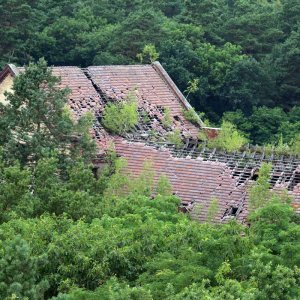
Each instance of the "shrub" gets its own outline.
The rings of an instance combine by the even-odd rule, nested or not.
[[[181,148],[179,147],[183,146],[183,142],[181,138],[180,130],[178,129],[176,129],[168,135],[168,142],[175,145],[176,148]]]
[[[167,128],[171,127],[172,123],[172,119],[171,115],[170,108],[166,107],[164,109],[164,118],[162,119],[162,123],[165,128]]]
[[[218,148],[223,149],[229,151],[239,150],[242,146],[246,144],[248,140],[241,134],[238,131],[235,126],[231,123],[227,121],[223,121],[222,124],[221,129],[218,136],[208,142],[208,147],[213,148]]]
[[[272,165],[270,164],[263,163],[260,168],[258,175],[258,178],[255,184],[251,187],[250,192],[250,198],[249,205],[251,210],[254,210],[260,207],[265,206],[272,196],[272,194],[270,190],[270,185],[269,181],[270,173],[272,169]]]
[[[171,196],[172,194],[172,186],[170,182],[168,177],[164,174],[162,174],[159,178],[157,184],[157,186],[156,191],[158,195],[167,196]]]
[[[190,109],[186,110],[182,110],[183,115],[185,118],[187,120],[194,124],[199,125],[199,118],[197,114],[194,109]]]
[[[299,135],[298,133],[292,141],[291,146],[291,154],[298,155],[300,155],[300,132]]]
[[[134,97],[129,95],[124,101],[115,103],[110,103],[105,107],[104,114],[102,121],[102,124],[110,131],[117,134],[121,135],[133,129],[138,123],[138,114],[137,107],[138,109],[137,99]]]

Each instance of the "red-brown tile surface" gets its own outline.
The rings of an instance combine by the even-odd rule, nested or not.
[[[133,176],[137,176],[142,171],[144,162],[147,160],[151,161],[156,172],[155,181],[162,174],[167,175],[173,188],[173,192],[179,197],[183,203],[189,203],[194,201],[194,207],[191,213],[191,217],[197,220],[204,221],[207,219],[207,213],[213,199],[216,199],[219,208],[214,216],[216,222],[226,221],[231,215],[226,216],[226,212],[232,208],[238,208],[238,219],[243,222],[245,221],[248,213],[249,197],[248,189],[255,181],[249,180],[239,185],[237,178],[233,176],[233,171],[225,163],[210,161],[203,161],[202,159],[180,158],[173,157],[170,151],[167,149],[158,150],[143,143],[129,142],[121,138],[115,138],[115,144],[117,153],[124,157],[128,161],[127,169]],[[300,212],[300,183],[294,187],[294,189],[288,193],[293,198],[292,205],[295,209]]]
[[[179,128],[186,137],[190,136],[196,138],[200,129],[185,119],[182,113],[184,107],[179,98],[168,83],[155,69],[152,65],[132,65],[130,66],[97,66],[89,67],[88,70],[94,83],[111,99],[117,100],[121,100],[131,93],[136,95],[140,107],[145,109],[151,116],[155,116],[161,120],[165,117],[161,110],[163,108],[169,108],[171,119],[173,124],[173,128]]]

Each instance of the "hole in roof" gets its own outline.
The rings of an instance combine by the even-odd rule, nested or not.
[[[98,170],[99,168],[98,167],[94,167],[93,169],[92,167],[92,172],[95,179],[98,179]]]
[[[254,174],[251,178],[253,181],[257,181],[257,180],[259,176],[258,174]]]
[[[235,217],[237,216],[238,208],[239,207],[234,206],[230,206],[230,207],[226,209],[224,213],[223,218],[230,217]]]
[[[238,207],[231,207],[231,213],[232,215],[236,215],[238,210]]]
[[[295,172],[295,173],[292,180],[291,181],[288,188],[289,190],[293,190],[295,186],[297,186],[300,182],[300,172]]]
[[[177,115],[173,117],[176,121],[180,121],[179,115],[178,117]]]

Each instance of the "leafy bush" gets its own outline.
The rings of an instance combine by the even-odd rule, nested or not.
[[[181,138],[181,134],[179,129],[175,129],[173,132],[169,133],[168,137],[168,141],[170,144],[174,144],[176,148],[181,148],[179,147],[183,146],[183,142]]]
[[[249,205],[250,209],[254,210],[260,207],[261,207],[265,206],[272,196],[272,192],[270,190],[269,175],[272,169],[272,165],[265,163],[261,165],[258,175],[258,178],[254,186],[251,187],[250,192],[250,198]]]
[[[300,155],[300,132],[299,135],[298,133],[292,141],[291,146],[291,153],[296,155]]]
[[[126,99],[121,102],[113,103],[109,103],[105,108],[102,123],[108,130],[114,133],[121,135],[133,129],[138,123],[138,113],[137,109],[138,109],[137,99],[130,94]]]
[[[182,110],[183,115],[185,118],[187,120],[194,124],[199,125],[199,116],[198,118],[197,114],[194,109],[189,109],[187,110]]]
[[[170,128],[172,124],[172,119],[170,109],[169,107],[165,107],[164,110],[164,116],[162,120],[162,123],[165,128]]]
[[[238,150],[244,145],[247,143],[247,139],[241,134],[238,131],[234,125],[229,122],[225,121],[223,121],[221,127],[221,129],[217,137],[213,139],[208,141],[208,147],[212,148],[216,148],[223,149],[227,151],[231,151]]]
[[[159,195],[166,196],[171,196],[172,194],[172,186],[168,178],[165,174],[164,174],[160,176],[157,183],[156,193]]]

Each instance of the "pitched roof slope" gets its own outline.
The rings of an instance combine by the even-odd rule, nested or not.
[[[185,119],[183,115],[183,110],[191,107],[182,95],[178,93],[177,88],[171,79],[167,77],[161,72],[162,68],[159,64],[153,64],[149,65],[110,66],[98,66],[88,67],[87,71],[92,81],[99,91],[107,101],[120,101],[125,98],[128,94],[133,93],[137,97],[140,111],[147,114],[152,123],[139,129],[145,132],[155,129],[163,135],[172,129],[178,128],[184,137],[190,137],[197,138],[199,127],[194,125]],[[168,109],[171,123],[170,129],[165,128],[162,121],[166,114],[166,109]],[[201,123],[200,118],[198,123]]]
[[[124,136],[129,139],[142,139],[146,140],[151,139],[154,131],[156,138],[167,141],[168,132],[178,129],[182,138],[190,138],[197,139],[199,129],[203,124],[199,117],[198,124],[194,125],[184,117],[183,111],[192,108],[160,64],[156,62],[150,65],[106,66],[94,66],[83,69],[76,67],[52,67],[53,74],[61,77],[61,87],[67,86],[71,89],[71,93],[69,97],[69,103],[75,117],[80,117],[85,111],[92,111],[95,115],[97,120],[94,127],[94,133],[95,137],[102,137],[97,141],[103,145],[104,135],[107,139],[107,135],[101,124],[101,119],[105,105],[109,102],[120,101],[126,98],[130,93],[137,97],[139,107],[140,121],[136,128]],[[15,75],[14,70],[23,72],[25,68],[17,68],[10,65],[4,71],[9,71]],[[168,117],[169,121],[167,127],[164,121]],[[145,124],[144,119],[149,120]],[[0,72],[0,76],[5,72]]]
[[[283,187],[287,189],[289,194],[293,198],[292,205],[296,211],[300,212],[300,171],[300,159],[283,158],[276,161],[270,157],[264,157],[261,153],[256,157],[252,155],[248,156],[241,154],[227,154],[211,150],[203,150],[190,153],[170,148],[165,145],[156,146],[152,145],[147,145],[141,142],[129,142],[121,138],[116,138],[115,142],[117,153],[126,158],[128,163],[127,170],[136,176],[142,171],[144,162],[150,159],[156,172],[156,181],[160,175],[165,174],[169,179],[172,185],[174,193],[180,197],[184,209],[190,212],[192,218],[197,220],[204,221],[209,217],[209,212],[212,208],[212,202],[216,201],[217,209],[213,217],[215,222],[222,222],[234,217],[238,218],[242,222],[246,220],[249,208],[249,188],[255,181],[257,175],[257,171],[263,162],[272,162],[273,164],[270,181],[271,185],[274,190],[280,191]]]

